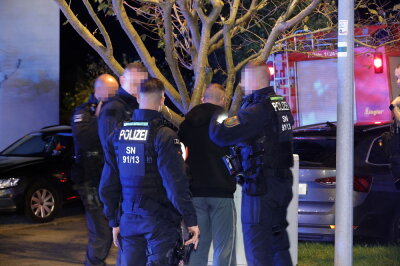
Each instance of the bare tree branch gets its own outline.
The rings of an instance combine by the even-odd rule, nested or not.
[[[175,46],[174,42],[172,21],[171,16],[172,4],[171,2],[167,2],[162,5],[163,13],[163,21],[165,33],[164,36],[165,42],[165,46],[166,60],[168,64],[174,79],[179,91],[182,101],[183,108],[186,112],[188,109],[190,101],[187,89],[183,78],[179,68],[178,61],[176,55]]]
[[[189,1],[185,0],[177,0],[177,2],[184,17],[188,25],[191,35],[193,44],[196,49],[196,54],[199,49],[200,43],[200,34],[197,21],[196,19],[191,13],[189,9],[188,4]]]
[[[317,7],[321,0],[312,0],[312,2],[304,9],[295,16],[289,20],[288,21],[284,21],[285,15],[283,15],[278,19],[269,36],[264,46],[258,59],[263,61],[267,60],[268,57],[276,40],[281,33],[288,29],[292,27],[296,24],[299,23]]]
[[[197,13],[199,17],[203,24],[206,24],[207,17],[204,12],[203,9],[203,4],[201,0],[194,0],[194,9]]]
[[[112,70],[115,74],[120,75],[122,74],[123,70],[122,66],[116,61],[113,55],[107,52],[107,48],[100,42],[91,33],[80,21],[72,11],[68,5],[65,0],[54,0],[60,9],[68,20],[71,25],[80,36],[100,55],[105,62]]]
[[[138,0],[139,2],[146,3],[156,4],[160,4],[162,2],[159,0]]]
[[[177,128],[183,122],[184,118],[181,116],[177,114],[169,108],[167,106],[163,106],[162,109],[162,113],[165,119],[166,119],[176,126]]]
[[[371,45],[361,41],[357,39],[354,40],[354,41],[359,44],[366,47],[373,49],[377,49],[377,48],[392,44],[399,43],[400,43],[400,39],[396,39],[377,45]]]
[[[247,22],[251,17],[258,9],[256,8],[257,6],[257,0],[252,0],[252,1],[249,8],[246,13],[235,21],[234,26],[239,25],[241,25]],[[220,30],[211,37],[210,45],[213,46],[218,43],[220,45],[216,45],[216,48],[214,48],[214,51],[219,48],[222,47],[223,43],[221,42],[223,42],[222,37],[223,39],[223,29]],[[236,13],[235,15],[235,20],[236,18]]]
[[[233,99],[231,106],[229,110],[229,116],[231,116],[236,115],[240,107],[244,94],[240,84],[239,83],[236,87]]]
[[[227,102],[231,102],[233,91],[233,85],[234,87],[236,73],[234,64],[232,46],[232,41],[231,30],[233,26],[238,10],[240,1],[238,0],[234,0],[231,6],[230,11],[230,15],[227,21],[226,20],[223,27],[224,43],[224,47],[226,67],[227,78],[226,83],[226,87],[225,96]]]
[[[108,33],[104,26],[98,17],[93,9],[92,5],[90,4],[88,0],[83,0],[83,2],[85,5],[90,15],[95,22],[101,33],[105,41],[107,52],[108,53],[111,55],[113,54],[113,47]]]
[[[199,6],[199,1],[195,1],[195,7],[198,14],[203,23],[202,28],[200,46],[197,62],[195,69],[195,73],[196,79],[193,91],[191,102],[189,109],[200,103],[200,99],[205,85],[206,77],[206,69],[208,65],[208,52],[210,39],[211,29],[213,25],[218,17],[222,9],[223,5],[223,1],[219,0],[212,0],[213,9],[209,16],[205,16],[201,6]]]
[[[243,29],[243,26],[250,21],[253,15],[263,8],[267,1],[263,0],[262,1],[258,3],[257,0],[252,0],[251,4],[249,8],[246,13],[235,21],[234,26],[231,30],[232,31],[231,35],[233,37]],[[211,45],[208,53],[210,54],[214,52],[220,48],[224,45],[223,34],[223,29],[213,35],[211,39]]]
[[[122,27],[130,39],[132,44],[134,45],[141,59],[145,65],[148,69],[151,75],[158,78],[163,82],[166,89],[167,94],[173,103],[178,107],[180,111],[185,112],[181,102],[181,98],[179,94],[172,85],[165,77],[160,71],[156,65],[155,60],[150,54],[136,30],[130,22],[125,9],[123,6],[123,0],[112,0],[113,6],[114,11]]]
[[[240,69],[250,61],[253,59],[258,57],[261,53],[261,51],[257,52],[259,53],[253,53],[253,54],[249,56],[245,59],[238,63],[235,67],[235,72],[240,71]]]
[[[287,20],[293,13],[298,4],[299,4],[300,0],[291,0],[291,1],[288,7],[286,12],[283,17],[284,20]]]

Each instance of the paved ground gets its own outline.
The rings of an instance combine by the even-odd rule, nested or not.
[[[63,211],[54,221],[44,224],[36,224],[32,223],[23,216],[16,214],[8,214],[0,213],[0,266],[60,266],[83,265],[87,240],[86,234],[85,218],[81,207],[74,207]],[[115,265],[116,249],[114,246],[107,261],[107,265]]]

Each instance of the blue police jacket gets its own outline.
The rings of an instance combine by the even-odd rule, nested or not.
[[[216,115],[211,121],[209,132],[211,138],[218,146],[231,146],[236,144],[256,137],[262,134],[263,128],[267,125],[269,117],[267,115],[268,112],[267,107],[264,101],[267,96],[275,93],[272,87],[267,87],[253,92],[253,93],[245,97],[241,108],[236,116],[227,118],[221,123],[217,122]]]
[[[242,156],[244,160],[249,155],[251,146],[254,146],[254,140],[267,135],[268,140],[264,142],[267,151],[264,155],[264,162],[268,168],[288,168],[293,165],[292,150],[292,134],[293,118],[290,111],[290,108],[281,96],[275,95],[273,87],[267,87],[255,91],[251,94],[245,97],[244,101],[237,115],[232,117],[227,118],[221,123],[217,121],[217,113],[211,121],[209,132],[210,137],[217,145],[224,146],[229,146],[241,143],[248,149],[242,149]],[[273,152],[271,152],[271,144],[273,147]],[[276,96],[277,100],[272,96]],[[273,161],[280,161],[276,162],[270,163]]]
[[[164,126],[159,128],[154,137],[154,151],[156,155],[156,169],[149,169],[152,173],[155,170],[160,178],[167,197],[174,209],[170,212],[177,212],[182,216],[186,226],[193,226],[197,225],[197,217],[192,203],[187,176],[186,176],[184,163],[177,135],[172,129]],[[113,143],[116,138],[115,134],[119,134],[121,130],[116,130],[107,140],[105,151],[105,165],[99,190],[101,199],[104,205],[104,211],[111,227],[119,226],[119,211],[118,209],[120,201],[132,199],[132,195],[139,193],[136,190],[139,186],[123,187],[129,184],[139,184],[130,180],[120,180],[128,177],[126,169],[121,169],[118,164],[115,148],[117,143]],[[149,122],[155,122],[163,120],[162,114],[154,110],[136,109],[133,114],[132,121]],[[135,166],[137,169],[133,171],[137,173],[147,168],[142,168]],[[139,175],[133,174],[129,178],[144,178]],[[128,139],[134,136],[128,135]],[[143,194],[146,194],[144,187]]]
[[[72,178],[75,184],[79,184],[85,182],[92,186],[98,186],[100,181],[101,172],[103,160],[102,161],[103,156],[102,149],[98,134],[98,125],[97,118],[95,114],[96,108],[98,104],[98,101],[92,93],[87,102],[77,107],[74,112],[71,121],[74,144],[75,158],[74,170],[78,169],[75,167],[81,167],[84,171],[72,171]]]
[[[102,107],[98,119],[98,132],[101,143],[104,150],[108,136],[124,121],[130,119],[132,115],[134,109],[138,108],[138,103],[135,97],[131,95],[120,86],[116,95],[108,100]]]

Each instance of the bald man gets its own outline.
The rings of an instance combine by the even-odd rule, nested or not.
[[[227,148],[220,148],[209,139],[209,126],[211,118],[216,111],[222,111],[225,106],[225,88],[219,84],[210,84],[206,89],[202,101],[203,103],[195,107],[186,115],[185,119],[180,126],[179,134],[180,140],[188,147],[188,155],[186,163],[189,167],[190,173],[192,177],[190,187],[201,233],[198,249],[191,254],[190,260],[188,265],[193,266],[202,266],[207,265],[210,246],[212,241],[214,250],[213,255],[213,265],[226,266],[236,265],[235,247],[236,219],[236,213],[233,198],[236,186],[234,177],[231,177],[223,162],[222,157],[230,152]]]
[[[104,265],[112,242],[112,234],[107,221],[103,213],[103,207],[99,199],[98,191],[103,163],[103,154],[98,134],[98,120],[97,118],[103,102],[105,102],[111,97],[115,95],[119,86],[117,80],[112,76],[108,74],[102,74],[96,80],[94,84],[94,94],[91,94],[88,101],[75,109],[71,123],[75,149],[75,161],[72,172],[72,178],[79,193],[85,208],[86,217],[88,232],[88,243],[85,261],[85,265]]]
[[[217,144],[221,146],[230,146],[235,145],[240,152],[241,165],[243,174],[242,185],[242,203],[241,216],[246,258],[249,266],[292,265],[289,249],[289,242],[286,228],[288,224],[286,220],[287,208],[292,198],[292,175],[290,169],[293,165],[292,140],[293,117],[289,106],[283,97],[275,94],[273,87],[269,86],[269,73],[267,65],[261,61],[252,61],[247,64],[242,72],[242,82],[246,97],[237,115],[227,118],[220,123],[217,117],[213,118],[210,127],[210,137]]]

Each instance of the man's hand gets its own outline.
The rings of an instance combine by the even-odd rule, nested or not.
[[[189,233],[193,233],[193,236],[189,240],[184,243],[185,245],[189,245],[193,243],[194,245],[194,249],[198,249],[197,248],[200,232],[199,227],[197,226],[191,226],[193,227],[188,227],[188,229]]]
[[[103,103],[104,102],[100,101],[97,106],[96,109],[95,113],[96,117],[98,117],[103,104]]]
[[[113,227],[112,231],[113,237],[113,242],[116,247],[119,247],[118,237],[120,230],[120,228],[118,227]]]

